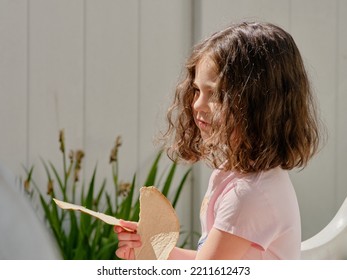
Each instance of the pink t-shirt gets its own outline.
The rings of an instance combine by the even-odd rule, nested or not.
[[[244,256],[244,259],[300,259],[301,232],[301,226],[299,209],[295,192],[287,171],[278,167],[268,171],[248,174],[242,174],[231,171],[226,172],[219,170],[214,170],[211,175],[207,191],[201,206],[200,216],[202,229],[202,235],[199,241],[198,250],[202,247],[212,227],[222,231],[237,235],[254,243]]]

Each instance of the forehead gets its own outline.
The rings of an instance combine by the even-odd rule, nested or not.
[[[196,66],[194,84],[200,87],[201,86],[215,86],[217,81],[218,76],[217,73],[217,68],[214,61],[208,56],[203,56]]]

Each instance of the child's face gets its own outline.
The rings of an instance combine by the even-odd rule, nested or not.
[[[216,102],[211,98],[214,94],[217,83],[217,76],[216,67],[213,61],[207,56],[203,57],[196,67],[195,78],[193,85],[195,89],[194,94],[194,98],[192,104],[193,111],[194,115],[194,119],[197,126],[200,130],[202,138],[205,139],[209,137],[211,132],[211,125],[213,113],[216,107]]]

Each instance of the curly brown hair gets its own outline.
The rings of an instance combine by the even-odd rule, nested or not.
[[[216,169],[223,165],[223,170],[236,170],[240,172],[255,172],[280,166],[284,169],[306,166],[309,159],[316,153],[319,143],[319,134],[316,107],[305,68],[299,51],[291,35],[279,27],[269,23],[245,22],[239,24],[235,24],[213,35],[194,47],[193,51],[186,64],[186,74],[177,86],[173,102],[167,113],[168,129],[165,134],[168,155],[171,159],[195,162],[203,159]],[[206,56],[213,60],[219,74],[216,90],[214,94],[219,107],[213,117],[211,138],[203,140],[199,130],[194,121],[192,104],[194,96],[194,80],[198,63]]]

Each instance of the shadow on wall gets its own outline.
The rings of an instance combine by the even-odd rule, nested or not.
[[[0,259],[18,260],[37,259],[35,260],[52,259],[62,259],[59,251],[46,228],[38,218],[33,210],[31,205],[24,195],[20,191],[20,187],[13,174],[0,163],[0,249]]]

